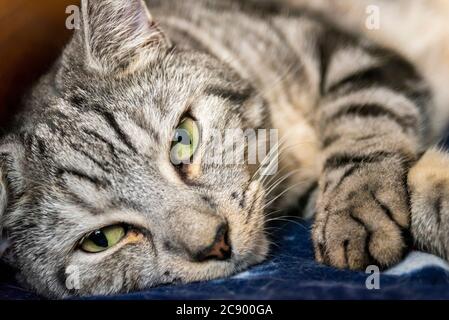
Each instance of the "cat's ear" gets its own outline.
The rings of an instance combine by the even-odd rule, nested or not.
[[[168,41],[156,24],[143,0],[82,0],[81,15],[81,28],[77,31],[82,41],[85,53],[85,61],[88,67],[104,73],[119,72],[135,68],[147,61],[155,49],[169,45]]]
[[[4,231],[4,227],[6,218],[6,211],[11,202],[17,200],[18,196],[24,192],[23,165],[25,151],[23,145],[20,143],[18,138],[12,137],[4,139],[0,146],[0,258],[6,248],[7,242]]]

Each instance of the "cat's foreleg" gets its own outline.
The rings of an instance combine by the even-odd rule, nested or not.
[[[375,50],[356,47],[354,42],[349,41],[343,46],[345,40],[334,35],[331,39],[323,39],[322,57],[330,57],[327,66],[322,67],[322,98],[316,112],[316,125],[322,141],[323,162],[316,208],[316,218],[312,233],[316,258],[320,262],[339,268],[362,269],[372,264],[385,268],[400,261],[409,248],[408,239],[410,216],[407,177],[410,167],[416,161],[427,136],[428,120],[427,115],[432,103],[424,82],[414,71],[412,67],[390,53],[380,51],[378,57]],[[335,48],[330,44],[338,42]]]

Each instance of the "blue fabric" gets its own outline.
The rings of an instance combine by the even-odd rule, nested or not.
[[[367,290],[365,283],[369,274],[344,270],[339,270],[317,264],[314,260],[310,235],[310,223],[301,224],[293,220],[285,224],[277,232],[274,239],[279,245],[273,247],[271,257],[265,262],[231,278],[181,285],[170,285],[149,289],[145,291],[111,297],[115,299],[391,299],[449,299],[449,267],[444,267],[445,262],[440,261],[440,267],[436,264],[425,266],[413,271],[413,261],[402,272],[400,267],[389,272],[398,275],[380,274],[380,290]],[[11,279],[13,274],[9,271],[0,270],[0,299],[24,299],[37,298],[33,294],[16,286]],[[424,255],[424,259],[433,260]],[[93,299],[102,299],[101,296]]]

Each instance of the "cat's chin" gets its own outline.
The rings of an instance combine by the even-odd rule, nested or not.
[[[258,239],[254,242],[254,246],[249,250],[243,254],[239,255],[236,255],[232,258],[231,263],[233,265],[233,269],[231,273],[223,276],[230,276],[240,272],[244,271],[250,267],[258,264],[264,261],[267,257],[269,250],[269,243],[268,239],[265,235],[262,230],[259,232]]]
[[[252,266],[256,265],[264,261],[268,253],[268,242],[266,242],[266,245],[262,246],[256,250],[241,257],[236,257],[229,261],[221,262],[212,262],[207,266],[202,266],[202,270],[194,273],[181,280],[181,283],[189,283],[199,281],[203,281],[219,279],[229,277],[237,274],[241,272],[245,271]]]

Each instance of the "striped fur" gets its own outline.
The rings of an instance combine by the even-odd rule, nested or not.
[[[274,2],[262,3],[250,0],[148,0],[149,14],[140,0],[83,0],[83,27],[75,36],[52,71],[41,80],[28,99],[28,108],[19,118],[15,129],[3,144],[21,146],[15,149],[5,149],[2,165],[2,184],[13,196],[5,205],[3,225],[11,239],[5,260],[20,269],[22,281],[42,294],[55,297],[122,292],[175,281],[188,282],[226,276],[263,260],[268,250],[265,223],[271,212],[263,212],[267,206],[284,208],[311,192],[317,204],[306,206],[316,210],[313,238],[317,260],[337,267],[358,269],[372,263],[385,267],[398,261],[407,249],[410,222],[407,174],[438,129],[432,124],[437,117],[428,85],[411,65],[395,54],[359,37],[344,32],[320,18],[300,10],[291,10]],[[281,135],[281,162],[277,176],[255,181],[251,166],[223,167],[209,164],[215,150],[208,142],[213,128],[223,132],[229,128],[277,128]],[[198,162],[178,170],[169,163],[168,156],[174,130],[185,114],[191,114],[200,122],[203,140],[199,149]],[[117,222],[136,226],[137,231],[115,248],[98,255],[86,255],[76,249],[76,242],[89,231]],[[227,223],[234,252],[229,261],[195,262],[193,252],[199,252],[211,242],[217,230]],[[76,290],[66,289],[66,269],[71,266],[78,268],[82,286]]]
[[[337,30],[328,24],[299,12],[290,11],[287,19],[282,13],[282,8],[266,11],[262,5],[248,17],[245,12],[251,8],[249,3],[229,5],[229,11],[221,12],[218,21],[227,27],[223,30],[212,26],[218,22],[214,13],[215,3],[204,9],[203,4],[191,11],[186,8],[193,5],[187,2],[181,10],[169,16],[166,29],[174,28],[194,38],[203,49],[227,61],[253,83],[269,103],[274,124],[291,141],[283,156],[287,172],[300,168],[286,186],[300,184],[287,194],[285,201],[289,203],[296,196],[305,192],[317,179],[321,183],[317,206],[317,216],[313,234],[318,260],[338,267],[361,268],[372,262],[384,267],[399,261],[407,247],[406,236],[409,224],[408,192],[406,182],[407,171],[436,133],[431,121],[434,117],[431,91],[427,84],[413,67],[392,52],[378,48],[374,44]]]

